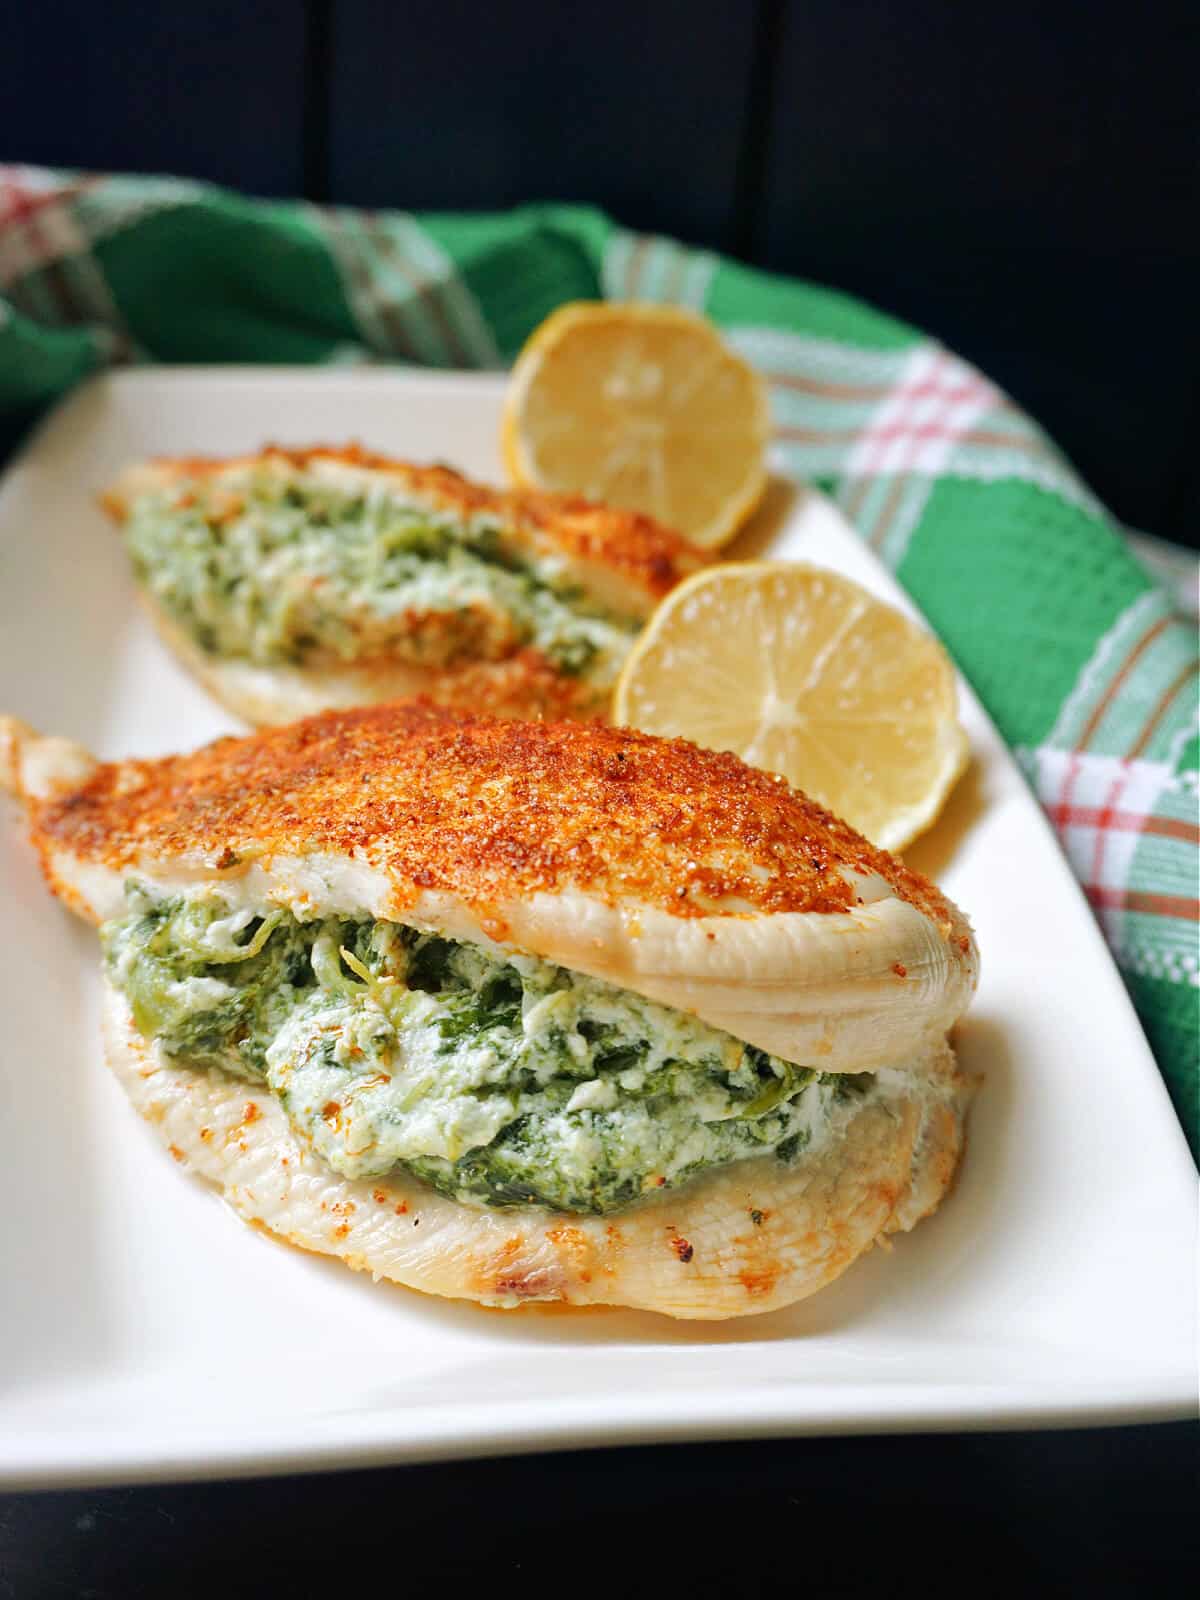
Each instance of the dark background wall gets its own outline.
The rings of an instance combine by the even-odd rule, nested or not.
[[[1195,88],[1200,58],[1200,7],[1191,0],[1078,0],[603,0],[256,0],[173,0],[173,4],[47,0],[7,7],[0,51],[0,157],[52,164],[178,172],[261,193],[410,209],[492,208],[545,197],[598,203],[627,225],[667,232],[771,268],[834,283],[930,330],[983,368],[1041,420],[1119,517],[1148,530],[1200,543],[1200,480],[1196,471],[1200,177]]]

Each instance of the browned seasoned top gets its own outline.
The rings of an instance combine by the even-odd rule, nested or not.
[[[949,930],[956,913],[935,887],[788,785],[728,754],[599,724],[510,722],[455,713],[419,700],[321,715],[247,737],[222,739],[190,755],[101,766],[80,789],[34,807],[34,831],[42,848],[119,868],[137,859],[203,858],[219,872],[248,859],[315,852],[354,853],[389,873],[401,905],[428,891],[448,891],[478,910],[545,891],[576,889],[612,904],[638,902],[681,916],[709,915],[726,896],[758,911],[834,912],[852,908],[856,895],[838,868],[882,875],[897,893]]]
[[[372,452],[357,445],[292,448],[268,444],[257,455],[222,459],[199,457],[162,458],[127,470],[101,498],[106,510],[122,521],[136,495],[155,484],[175,484],[211,478],[238,469],[278,462],[302,471],[314,462],[330,461],[382,474],[395,483],[398,489],[457,517],[488,515],[518,537],[549,545],[578,561],[610,570],[657,600],[667,593],[680,579],[706,562],[706,556],[675,532],[645,515],[593,503],[579,497],[521,490],[502,491],[472,482],[446,465],[415,466]]]

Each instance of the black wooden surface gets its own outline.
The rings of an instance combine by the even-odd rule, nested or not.
[[[18,1600],[71,1596],[118,1600],[139,1596],[333,1596],[359,1593],[708,1596],[774,1595],[915,1597],[1166,1596],[1188,1592],[1196,1563],[1197,1430],[1189,1424],[1089,1432],[813,1440],[599,1452],[227,1484],[17,1496],[0,1501],[0,1595]]]
[[[205,179],[265,195],[290,195],[303,191],[307,7],[303,0],[169,0],[4,0],[0,7],[0,159],[48,165],[174,174]]]
[[[480,5],[477,0],[415,0],[391,7],[374,0],[337,0],[330,114],[330,188],[337,200],[374,207],[472,210],[508,206],[534,198],[602,204],[627,224],[734,247],[737,164],[747,107],[755,9],[743,0],[709,0],[700,7],[686,0],[605,0],[604,5]]]
[[[830,5],[797,0],[780,11],[768,183],[755,250],[767,266],[836,284],[936,333],[1013,393],[1066,448],[1078,467],[1124,517],[1161,531],[1193,532],[1198,507],[1195,450],[1200,364],[1197,70],[1200,65],[1200,6],[1007,0],[1004,5],[947,5],[944,0],[842,0]]]
[[[1200,8],[1191,0],[1010,0],[1003,6],[891,0],[611,0],[603,6],[529,0],[175,0],[169,7],[140,0],[8,0],[0,33],[0,156],[54,164],[180,172],[267,194],[416,209],[494,208],[541,198],[590,201],[630,226],[666,232],[853,291],[933,332],[981,366],[1042,421],[1120,518],[1158,533],[1200,543],[1200,479],[1196,470],[1200,166],[1194,86],[1200,61]]]

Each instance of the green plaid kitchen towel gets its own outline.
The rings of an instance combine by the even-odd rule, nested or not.
[[[1105,929],[1193,1145],[1197,1136],[1198,738],[1195,629],[1177,613],[1171,587],[1133,556],[1120,531],[1041,430],[981,374],[917,331],[831,290],[778,278],[665,239],[628,233],[590,209],[547,205],[489,217],[374,213],[255,201],[195,182],[0,168],[0,427],[11,437],[79,380],[116,362],[404,362],[446,367],[498,367],[511,360],[529,331],[561,301],[600,297],[676,302],[706,312],[771,383],[778,466],[825,488],[915,597],[1019,756]]]

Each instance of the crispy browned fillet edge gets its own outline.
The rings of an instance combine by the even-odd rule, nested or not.
[[[60,853],[118,868],[138,860],[240,861],[306,853],[358,855],[389,875],[398,912],[428,891],[448,891],[477,911],[540,892],[580,891],[611,904],[652,906],[677,917],[709,915],[733,898],[737,914],[850,911],[857,899],[844,869],[882,876],[896,895],[929,916],[966,956],[970,943],[966,922],[934,885],[777,777],[748,766],[734,755],[593,723],[504,721],[457,712],[418,700],[323,714],[246,737],[221,739],[189,755],[102,765],[78,789],[32,806],[33,834],[44,857]]]

